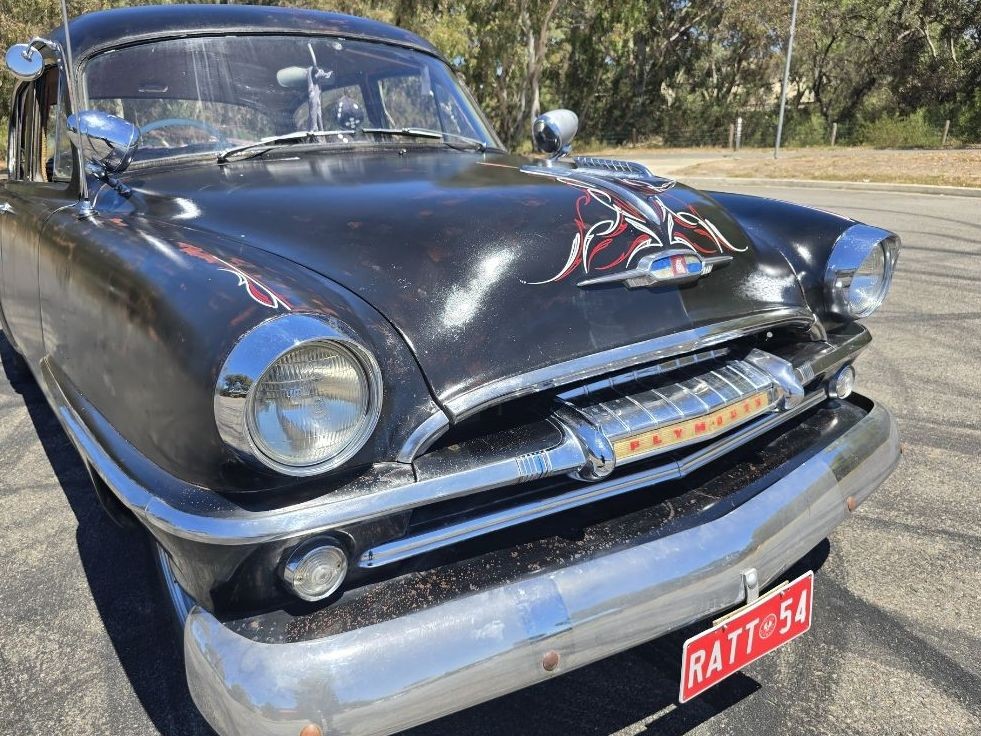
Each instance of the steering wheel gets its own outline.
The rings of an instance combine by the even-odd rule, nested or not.
[[[188,127],[203,131],[216,139],[218,147],[223,148],[229,147],[230,143],[225,135],[219,130],[209,123],[203,121],[186,118],[168,118],[161,119],[148,123],[140,128],[141,135],[157,130],[169,127]]]

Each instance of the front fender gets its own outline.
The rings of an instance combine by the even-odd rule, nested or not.
[[[179,223],[105,213],[89,220],[79,220],[71,210],[52,216],[41,235],[40,276],[41,309],[48,360],[130,444],[166,472],[186,482],[222,491],[247,491],[289,486],[300,481],[246,466],[220,439],[213,413],[214,388],[222,362],[241,335],[267,319],[293,310],[332,316],[347,324],[363,338],[382,366],[384,392],[382,414],[374,434],[346,468],[395,459],[410,430],[438,410],[409,348],[387,321],[363,300],[335,283],[281,257],[220,236],[206,234]]]
[[[710,192],[711,196],[723,206],[740,224],[754,242],[768,245],[782,252],[796,273],[810,308],[825,323],[837,321],[829,313],[825,302],[823,280],[826,265],[833,246],[842,233],[856,223],[852,219],[812,207],[750,195],[718,192]]]

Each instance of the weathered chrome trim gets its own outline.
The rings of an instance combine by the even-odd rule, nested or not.
[[[443,411],[439,410],[417,426],[403,444],[396,458],[398,462],[410,463],[418,456],[422,454],[441,436],[450,428],[449,418]]]
[[[612,174],[622,178],[633,179],[662,179],[652,172],[646,165],[633,161],[592,156],[575,156],[573,160],[576,166],[576,170],[595,174],[608,176]]]
[[[825,296],[829,310],[844,319],[851,320],[867,317],[881,305],[888,293],[898,259],[901,242],[899,236],[887,230],[863,224],[855,224],[844,231],[834,244],[824,274]],[[850,305],[847,296],[854,274],[871,251],[880,245],[884,251],[885,263],[882,288],[875,305],[860,312],[855,312]]]
[[[178,620],[179,626],[183,628],[190,612],[196,603],[188,596],[181,586],[175,575],[169,555],[160,545],[156,544],[156,556],[159,570],[165,589],[171,602],[172,608]]]
[[[503,401],[593,378],[603,373],[612,373],[644,363],[669,358],[710,347],[766,329],[792,324],[808,328],[817,320],[809,309],[798,307],[784,307],[699,327],[573,359],[515,376],[500,379],[458,395],[441,400],[452,420],[457,421]]]
[[[564,430],[574,437],[583,450],[585,461],[582,467],[569,474],[579,480],[596,481],[611,475],[616,463],[615,453],[611,442],[604,432],[570,405],[563,405],[553,414]]]
[[[658,454],[678,451],[686,446],[707,441],[717,434],[713,431],[627,455],[617,455],[616,444],[628,439],[636,439],[679,423],[708,417],[740,404],[755,395],[766,392],[766,403],[748,416],[729,420],[722,431],[727,432],[763,413],[781,408],[786,395],[780,377],[748,360],[730,360],[718,367],[677,382],[653,386],[641,380],[632,390],[616,387],[611,398],[599,399],[591,395],[564,401],[555,416],[582,444],[589,460],[583,470],[572,475],[585,480],[597,480],[608,475],[616,465],[640,461]],[[749,355],[769,356],[774,363],[786,364],[789,375],[794,376],[792,364],[756,349]]]
[[[241,337],[223,363],[214,391],[214,410],[217,427],[221,438],[244,459],[254,464],[267,467],[286,475],[301,476],[315,475],[339,467],[359,451],[374,430],[381,412],[382,398],[382,378],[379,365],[369,349],[345,325],[334,319],[317,315],[289,313],[263,321]],[[266,456],[257,446],[248,425],[247,417],[255,385],[277,360],[290,351],[302,345],[316,342],[328,342],[338,345],[353,356],[365,374],[369,388],[369,413],[356,436],[339,453],[320,462],[308,465],[289,465]]]
[[[690,250],[678,249],[669,249],[641,257],[634,268],[583,280],[576,283],[579,288],[614,283],[623,283],[628,288],[638,288],[660,286],[671,284],[682,285],[692,283],[709,274],[717,267],[724,266],[733,260],[733,256],[723,255],[704,257]],[[682,275],[675,275],[672,268],[669,276],[659,276],[657,264],[674,256],[692,260],[697,263],[699,270],[695,274],[687,271]]]
[[[724,357],[730,353],[730,348],[724,346],[700,352],[669,359],[639,368],[629,372],[622,372],[612,376],[604,376],[592,382],[571,388],[556,395],[559,400],[567,401],[596,392],[614,388],[625,383],[640,381],[675,370]]]
[[[578,487],[559,495],[517,506],[386,543],[365,551],[357,564],[363,568],[376,568],[494,532],[624,494],[648,489],[657,484],[684,477],[740,446],[764,434],[785,421],[822,402],[828,397],[822,389],[814,392],[795,407],[781,414],[769,414],[679,461],[674,461],[619,478]]]
[[[804,389],[792,363],[784,359],[767,352],[754,348],[746,357],[745,361],[764,371],[774,379],[781,391],[780,408],[787,409],[797,405],[804,397]]]
[[[185,658],[190,694],[205,717],[221,736],[282,736],[313,722],[327,734],[369,736],[389,734],[537,683],[666,634],[745,601],[744,572],[755,568],[760,586],[772,582],[831,532],[887,477],[899,460],[899,439],[895,423],[887,410],[876,405],[863,420],[758,495],[721,517],[678,533],[492,588],[366,627],[311,641],[288,644],[257,643],[236,634],[199,606],[192,610],[185,626]],[[561,655],[558,669],[545,671],[541,656],[550,650]]]
[[[296,538],[376,518],[447,499],[498,488],[522,481],[529,466],[518,462],[517,458],[535,450],[548,452],[548,466],[555,474],[573,472],[587,463],[583,447],[570,435],[553,448],[517,448],[509,458],[505,447],[502,456],[482,464],[461,467],[459,460],[441,467],[431,461],[437,453],[426,454],[427,473],[416,481],[403,464],[381,465],[347,485],[321,497],[297,505],[263,511],[248,511],[208,490],[169,479],[174,488],[165,496],[157,486],[152,491],[129,474],[106,450],[78,414],[45,359],[41,364],[38,379],[66,432],[82,456],[116,496],[142,523],[165,534],[208,544],[241,545]],[[859,325],[852,325],[855,331],[832,337],[837,341],[793,361],[799,371],[814,359],[823,370],[853,359],[868,341],[868,332]],[[729,436],[707,448],[719,455],[729,450]]]
[[[515,484],[526,480],[527,463],[518,462],[522,452],[509,456],[506,452],[496,459],[465,464],[451,458],[419,481],[407,480],[403,465],[398,472],[381,472],[377,475],[369,475],[320,498],[293,506],[263,511],[249,511],[205,489],[186,484],[168,501],[138,483],[109,455],[90,431],[69,401],[47,365],[42,363],[43,381],[59,420],[81,455],[88,461],[113,493],[144,524],[171,536],[214,545],[247,545],[301,537],[389,515],[427,504]],[[572,435],[565,435],[557,445],[549,448],[533,448],[555,475],[576,470],[586,462],[583,450]]]
[[[796,366],[796,371],[801,381],[806,384],[818,376],[827,375],[837,368],[850,361],[871,342],[872,338],[868,329],[857,323],[852,323],[843,327],[840,331],[827,336],[827,342],[823,344],[811,344],[812,350],[798,360],[793,360]]]

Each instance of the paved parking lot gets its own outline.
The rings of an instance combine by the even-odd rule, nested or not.
[[[684,707],[675,705],[681,645],[693,628],[535,687],[414,730],[413,736],[472,734],[698,734],[981,734],[981,315],[981,199],[858,191],[754,188],[745,191],[829,208],[900,232],[905,244],[891,298],[869,323],[876,340],[858,364],[859,389],[892,408],[901,425],[905,455],[897,472],[851,519],[798,565],[816,569],[814,627],[808,634]],[[36,387],[15,365],[9,345],[0,338],[0,641],[0,734],[157,734],[186,736],[210,733],[189,701],[177,653],[178,641],[165,615],[147,550],[138,535],[117,530],[98,509],[81,464]]]

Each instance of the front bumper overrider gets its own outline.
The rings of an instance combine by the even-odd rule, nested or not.
[[[739,604],[747,598],[744,573],[755,569],[761,586],[772,581],[824,538],[884,480],[898,463],[900,450],[896,424],[887,409],[874,404],[868,414],[850,429],[748,501],[716,519],[658,539],[494,587],[392,619],[315,640],[292,643],[263,643],[240,636],[199,606],[185,612],[184,639],[187,675],[193,700],[212,726],[222,735],[296,736],[311,723],[327,734],[389,734],[551,678],[652,639]]]

